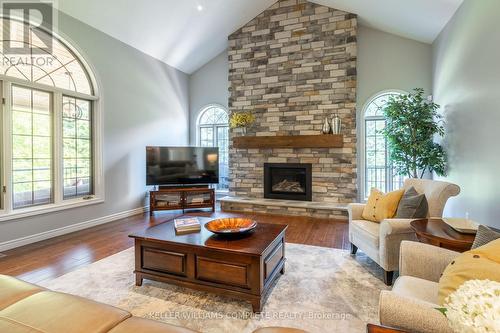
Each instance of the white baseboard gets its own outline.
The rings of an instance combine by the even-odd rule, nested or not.
[[[59,236],[103,224],[111,222],[120,219],[136,215],[142,214],[145,212],[149,211],[149,207],[141,207],[133,209],[90,220],[55,229],[32,235],[0,243],[0,252],[5,251],[22,246]]]

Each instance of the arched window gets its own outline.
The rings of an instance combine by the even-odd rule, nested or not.
[[[101,200],[102,188],[100,161],[99,131],[100,127],[97,104],[98,97],[94,76],[86,63],[72,46],[50,32],[24,21],[12,18],[0,18],[0,36],[9,36],[0,41],[0,48],[2,59],[0,63],[0,93],[3,101],[0,119],[3,129],[0,139],[0,150],[2,157],[0,165],[2,192],[1,199],[0,220],[9,218],[13,215],[34,212],[55,210],[87,204]]]
[[[229,121],[228,112],[222,106],[216,105],[210,105],[202,109],[198,118],[197,127],[198,142],[200,146],[207,147],[219,147],[219,183],[217,187],[218,190],[227,190],[229,186],[228,181],[228,150],[229,137],[228,122]]]
[[[384,192],[398,189],[403,186],[404,177],[400,176],[394,174],[388,158],[387,142],[381,131],[385,128],[386,122],[383,111],[390,97],[399,95],[403,92],[397,91],[387,91],[378,94],[371,98],[365,106],[363,111],[363,150],[364,154],[363,159],[364,164],[362,188],[364,198],[368,197],[371,188],[376,188]]]

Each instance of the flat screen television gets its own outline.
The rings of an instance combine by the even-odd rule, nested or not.
[[[147,185],[178,185],[213,184],[219,182],[219,153],[217,147],[162,147],[148,146],[146,149],[146,181]]]

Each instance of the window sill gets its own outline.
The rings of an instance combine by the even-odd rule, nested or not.
[[[103,198],[96,198],[85,200],[81,198],[64,201],[63,203],[46,205],[15,210],[8,213],[0,213],[0,222],[35,216],[37,215],[46,214],[59,211],[80,207],[102,203],[105,202]]]

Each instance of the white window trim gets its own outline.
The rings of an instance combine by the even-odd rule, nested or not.
[[[103,97],[99,95],[100,87],[100,82],[93,67],[86,60],[85,53],[80,50],[72,40],[60,32],[51,32],[64,46],[71,50],[87,72],[93,91],[93,95],[89,95],[48,85],[28,81],[0,74],[1,87],[0,92],[0,103],[5,97],[5,105],[0,105],[2,111],[10,107],[11,103],[9,92],[12,84],[48,91],[53,94],[54,114],[54,137],[62,132],[62,120],[55,118],[62,113],[62,95],[89,100],[92,106],[93,176],[93,185],[94,193],[90,199],[82,197],[63,200],[62,195],[62,178],[54,177],[53,185],[54,191],[54,202],[50,204],[12,210],[12,167],[11,158],[12,154],[11,147],[11,112],[3,112],[2,134],[4,137],[0,140],[2,151],[1,157],[4,167],[1,172],[1,185],[10,187],[7,193],[2,193],[4,189],[0,188],[0,193],[3,197],[3,207],[0,211],[0,222],[12,220],[80,207],[103,203],[105,199],[105,191],[103,161],[103,117],[102,113]],[[62,159],[56,160],[57,154],[61,154],[62,148],[54,143],[54,176],[56,172],[62,173]]]
[[[195,126],[196,126],[195,130],[196,134],[196,145],[201,146],[201,137],[200,132],[201,134],[200,128],[203,127],[208,127],[213,128],[218,126],[216,125],[209,125],[203,126],[205,125],[200,125],[200,121],[202,116],[208,109],[213,108],[219,108],[225,111],[228,116],[229,116],[229,110],[224,106],[218,103],[210,103],[201,108],[197,116]],[[227,194],[229,193],[229,189],[216,189],[215,192],[218,193],[223,194]],[[215,132],[215,135],[217,135],[217,132]],[[227,126],[229,127],[229,123]]]
[[[201,145],[200,127],[206,127],[202,125],[200,125],[200,121],[202,116],[208,109],[213,108],[219,108],[225,111],[228,115],[229,117],[229,112],[227,108],[220,104],[216,103],[210,103],[201,108],[197,116],[196,121],[196,126],[195,130],[196,134],[196,145],[201,146]],[[214,127],[212,126],[205,126],[208,127]]]
[[[360,153],[360,163],[361,171],[359,174],[359,184],[360,194],[359,196],[362,203],[367,201],[365,181],[366,181],[366,120],[365,115],[368,107],[375,99],[384,94],[392,93],[409,94],[405,91],[400,89],[385,89],[387,90],[380,91],[374,94],[367,99],[363,106],[362,111],[360,118],[361,121],[359,125],[360,129]],[[379,119],[385,119],[382,115]],[[370,117],[375,120],[377,117]]]

